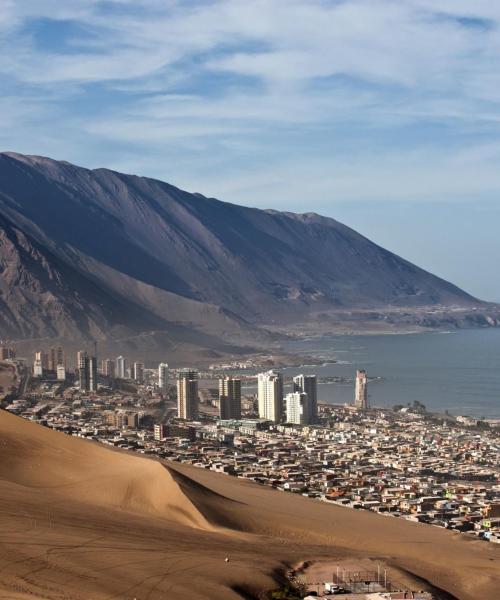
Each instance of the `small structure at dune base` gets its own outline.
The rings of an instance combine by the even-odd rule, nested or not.
[[[338,565],[326,563],[315,563],[304,567],[293,573],[290,578],[291,582],[299,588],[305,589],[306,593],[305,598],[351,598],[359,600],[440,600],[430,592],[412,589],[410,581],[396,581],[385,567],[378,565],[372,570],[368,570],[365,565]]]

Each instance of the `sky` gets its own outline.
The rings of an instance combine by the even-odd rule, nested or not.
[[[239,204],[301,212],[316,212],[338,219],[391,250],[486,300],[499,301],[500,215],[500,3],[489,0],[70,0],[0,0],[0,149],[64,159],[90,168],[104,167],[162,179],[185,189]]]

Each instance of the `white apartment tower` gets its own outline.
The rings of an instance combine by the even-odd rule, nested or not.
[[[219,417],[222,419],[241,419],[241,380],[230,376],[224,376],[219,379]]]
[[[116,359],[115,374],[117,378],[124,379],[126,378],[126,359],[122,356],[118,356]]]
[[[43,375],[43,368],[41,359],[37,359],[35,358],[33,365],[33,375],[36,377],[42,377]]]
[[[57,380],[62,381],[64,381],[66,378],[66,369],[64,365],[60,364],[61,365],[57,365],[56,376],[57,374]]]
[[[298,425],[308,425],[310,422],[310,414],[309,399],[307,393],[296,391],[287,394],[285,399],[286,407],[286,419],[287,423]]]
[[[275,372],[271,370],[258,375],[258,405],[259,417],[265,419],[278,423],[282,421],[283,411],[283,380],[281,374]]]
[[[367,375],[365,370],[357,370],[356,376],[355,387],[355,393],[354,406],[361,410],[365,410],[369,408],[368,400],[367,381]]]
[[[168,363],[160,363],[158,367],[158,387],[162,393],[167,392],[168,388]]]
[[[309,424],[316,422],[318,414],[317,399],[317,379],[316,375],[306,375],[300,374],[300,375],[293,377],[293,392],[299,392],[306,393],[308,397],[308,411],[309,409],[308,420]]]
[[[178,419],[193,420],[197,418],[198,408],[198,374],[196,370],[184,369],[178,373],[177,388]]]

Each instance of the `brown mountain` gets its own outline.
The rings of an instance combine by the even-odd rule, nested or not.
[[[299,214],[260,210],[234,205],[181,190],[163,182],[102,169],[90,170],[42,157],[5,153],[0,155],[0,337],[22,338],[53,337],[72,339],[134,339],[137,345],[182,344],[228,351],[256,338],[256,327],[268,325],[286,327],[294,323],[333,318],[341,321],[346,312],[370,316],[390,313],[392,318],[418,322],[423,308],[459,311],[475,322],[486,323],[482,312],[470,315],[473,308],[486,306],[455,286],[419,268],[375,244],[337,221],[311,213]]]

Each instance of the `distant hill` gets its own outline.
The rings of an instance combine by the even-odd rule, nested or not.
[[[122,339],[134,337],[146,346],[154,335],[174,346],[179,343],[225,351],[254,339],[256,326],[284,327],[350,311],[406,311],[405,318],[427,306],[465,310],[487,306],[455,286],[423,270],[375,244],[339,222],[312,213],[298,214],[242,207],[184,191],[161,181],[99,169],[91,170],[42,157],[0,153],[0,337],[56,337],[72,339]]]

